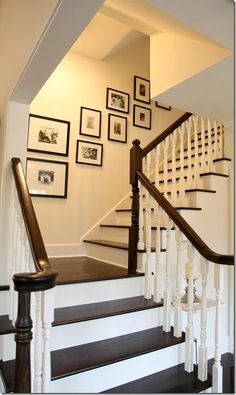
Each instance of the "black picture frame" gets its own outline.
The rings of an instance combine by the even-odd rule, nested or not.
[[[56,198],[67,198],[68,182],[68,172],[69,166],[68,162],[64,162],[58,161],[33,158],[28,157],[26,164],[26,177],[29,190],[31,196],[43,197]]]
[[[138,76],[134,76],[134,100],[148,104],[150,104],[151,100],[150,99],[150,80],[148,80],[144,78]]]
[[[102,166],[103,160],[103,144],[82,140],[77,140],[76,155],[76,163],[97,166]]]
[[[106,108],[112,110],[117,111],[128,114],[129,112],[129,100],[130,96],[128,93],[120,91],[115,89],[109,88],[107,88],[106,104]]]
[[[152,111],[150,108],[144,107],[137,105],[134,104],[133,109],[133,126],[135,126],[146,129],[151,129],[152,119]]]
[[[127,143],[127,118],[114,114],[110,114],[109,112],[108,117],[108,140],[123,143]]]
[[[35,114],[29,114],[28,133],[28,139],[27,150],[32,152],[36,152],[64,156],[68,156],[69,152],[70,126],[70,122],[65,120],[48,117]]]
[[[80,110],[80,125],[79,134],[91,137],[100,138],[101,136],[101,124],[102,112],[99,110],[82,106]]]
[[[165,104],[158,101],[155,102],[156,107],[169,111],[171,111],[171,106],[169,105],[165,105]]]

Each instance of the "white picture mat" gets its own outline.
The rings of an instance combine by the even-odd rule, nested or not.
[[[100,130],[100,116],[101,116],[100,112],[83,108],[82,111],[81,130],[81,134],[82,134],[86,133],[86,135],[97,136],[99,136]],[[94,120],[94,121],[90,123],[93,123],[93,127],[88,127],[89,119],[87,118],[90,118]]]
[[[102,160],[102,146],[87,142],[83,142],[79,141],[78,146],[77,161],[81,162],[79,163],[92,164],[101,164]],[[91,159],[87,157],[85,158],[83,155],[83,148],[88,149],[93,149],[97,150],[97,155],[96,159]]]
[[[110,135],[109,133],[110,138],[121,141],[123,142],[126,138],[126,123],[128,121],[124,118],[112,116],[110,118]],[[118,123],[121,125],[121,134],[119,134],[115,133],[115,124]]]
[[[149,128],[150,126],[151,117],[151,113],[150,109],[147,109],[136,106],[135,109],[135,125],[139,125],[143,127]],[[143,115],[144,113],[144,120],[140,119],[142,113]]]
[[[65,192],[66,167],[67,165],[50,162],[41,162],[28,159],[27,162],[27,181],[30,193],[34,194],[43,195],[55,195],[64,196]],[[40,183],[38,179],[39,175],[39,171],[54,172],[54,179],[53,183],[48,185]]]
[[[135,99],[138,100],[148,102],[150,101],[150,82],[142,79],[138,77],[136,79]],[[145,94],[144,95],[140,93],[140,85],[143,85],[145,90]]]
[[[30,116],[29,121],[29,130],[28,145],[28,149],[35,149],[45,151],[55,152],[66,153],[67,145],[68,129],[68,125],[61,122],[49,120],[32,116]],[[44,131],[45,129],[49,133],[55,131],[57,134],[57,143],[53,144],[48,142],[42,142],[38,141],[39,139],[39,134],[40,130]]]

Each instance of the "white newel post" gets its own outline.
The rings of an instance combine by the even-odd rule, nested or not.
[[[46,393],[50,393],[51,373],[51,365],[50,346],[50,342],[52,323],[54,319],[54,289],[52,288],[42,293],[42,316],[43,338],[43,352],[42,375],[42,392]]]
[[[215,275],[214,282],[216,293],[216,307],[215,330],[215,358],[212,370],[212,383],[213,393],[222,393],[223,389],[223,372],[221,362],[221,303],[222,293],[224,281],[224,267],[219,264],[215,264]]]
[[[206,381],[207,379],[208,367],[207,348],[207,331],[206,333],[207,325],[207,280],[208,274],[209,264],[207,260],[203,258],[201,258],[201,262],[200,269],[202,280],[202,285],[201,308],[201,331],[200,338],[199,355],[198,378],[198,379],[202,381]]]
[[[171,232],[172,222],[170,218],[168,216],[167,222],[166,239],[167,237],[166,248],[166,255],[165,276],[165,283],[164,296],[163,317],[163,331],[168,332],[171,330],[171,303],[170,282],[170,273],[171,261],[170,263],[171,256],[170,252]]]
[[[161,225],[162,209],[157,203],[156,208],[156,244],[155,248],[156,254],[155,266],[154,287],[154,302],[158,303],[161,302],[161,286],[160,275],[161,255],[161,234],[160,229]]]
[[[187,315],[187,322],[185,340],[185,370],[189,373],[193,371],[193,360],[194,346],[193,323],[193,286],[194,288],[193,281],[193,277],[194,265],[196,264],[195,260],[196,254],[196,250],[191,244],[190,249],[189,260],[186,264],[185,270],[185,274],[188,279],[188,292]]]
[[[143,198],[143,187],[140,181],[138,181],[139,193],[139,235],[138,248],[139,250],[143,250],[144,248],[144,223]]]
[[[174,336],[179,337],[181,337],[182,333],[182,314],[181,293],[181,284],[183,272],[184,252],[184,247],[185,239],[184,235],[180,230],[176,230],[177,252],[176,276],[176,290],[175,294],[174,315]]]
[[[146,255],[145,276],[145,291],[144,296],[147,300],[151,298],[151,280],[152,276],[151,267],[151,198],[150,194],[147,190],[146,192],[146,206],[145,210],[146,224],[145,230],[146,234]],[[150,155],[149,153],[146,157],[146,173],[148,179],[150,175]]]

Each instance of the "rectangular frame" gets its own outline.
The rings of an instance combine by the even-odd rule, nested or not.
[[[134,100],[146,103],[146,104],[150,104],[150,80],[148,80],[144,78],[138,76],[134,76]]]
[[[152,113],[151,109],[144,107],[136,105],[134,105],[133,108],[133,125],[138,127],[147,129],[151,129],[151,119]]]
[[[100,138],[101,136],[101,111],[94,109],[85,107],[81,107],[80,114],[80,132],[79,130],[80,135],[90,136],[91,137]]]
[[[67,198],[68,178],[68,162],[63,162],[48,160],[32,158],[27,158],[26,177],[29,189],[31,196],[46,197],[63,198]]]
[[[171,110],[171,106],[170,105],[166,105],[160,102],[156,101],[155,104],[156,102],[156,107],[158,107],[165,110],[170,111]]]
[[[96,143],[88,141],[81,140],[77,140],[76,157],[76,163],[97,166],[102,166],[103,156],[103,144]]]
[[[108,140],[114,141],[122,143],[126,143],[127,141],[127,118],[125,117],[120,116],[112,114],[108,114]]]
[[[51,154],[55,155],[68,156],[69,148],[70,126],[70,122],[64,120],[51,118],[34,114],[29,114],[28,137],[28,151],[44,153]]]
[[[129,94],[121,91],[116,90],[111,88],[107,88],[106,107],[108,109],[125,113],[129,114]]]

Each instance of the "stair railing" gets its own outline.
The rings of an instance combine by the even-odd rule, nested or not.
[[[129,232],[129,269],[131,273],[135,272],[137,265],[137,247],[140,242],[138,236],[142,235],[146,252],[145,279],[145,298],[150,298],[153,292],[154,301],[159,302],[163,296],[163,331],[171,331],[171,310],[174,310],[174,335],[180,337],[182,332],[182,318],[183,304],[181,298],[181,284],[183,271],[188,282],[186,307],[187,315],[187,322],[185,332],[185,369],[188,373],[193,371],[194,351],[194,339],[193,316],[195,291],[194,284],[198,267],[201,275],[201,321],[199,354],[198,377],[201,381],[207,380],[208,373],[207,368],[207,291],[209,262],[214,262],[214,284],[216,295],[215,340],[213,374],[213,392],[222,392],[222,372],[220,347],[221,343],[220,325],[224,269],[224,265],[234,265],[234,257],[230,255],[221,255],[211,250],[172,205],[183,207],[186,202],[185,191],[191,188],[199,189],[200,172],[212,172],[214,168],[214,160],[223,157],[223,126],[194,115],[186,113],[154,140],[143,149],[141,149],[139,140],[134,140],[131,150],[130,167],[130,182],[132,186],[132,211],[131,226]],[[164,266],[161,262],[161,250],[163,241],[160,235],[160,226],[165,220],[166,232],[166,256]],[[156,227],[156,240],[152,240],[151,229],[151,200],[154,200],[154,216]],[[173,190],[168,190],[168,177],[169,163],[173,170],[171,182],[175,176],[175,186]],[[144,210],[139,210],[139,185],[142,192],[140,202],[145,195],[146,205]],[[175,293],[173,298],[173,258],[176,262]],[[150,182],[150,162],[155,170],[155,183]],[[172,230],[174,225],[176,241],[173,241]],[[160,180],[160,173],[164,173],[164,180]],[[152,290],[152,275],[154,271],[154,284]],[[154,243],[155,254],[152,253],[152,243]],[[176,161],[175,152],[179,152],[179,157]],[[177,178],[175,168],[179,169],[179,175]],[[145,210],[146,222],[142,217]],[[161,161],[164,169],[160,171]],[[140,225],[145,225],[144,229],[140,229]],[[164,184],[162,191],[158,190]],[[194,154],[190,148],[194,147]],[[144,174],[142,169],[144,160]],[[157,154],[152,158],[152,153]],[[187,173],[183,172],[187,167]],[[200,145],[198,140],[202,140]],[[201,161],[199,165],[198,157]],[[175,251],[173,256],[173,246]]]
[[[50,347],[50,339],[51,325],[54,318],[53,290],[56,281],[57,273],[52,267],[49,261],[34,210],[21,163],[19,158],[12,158],[12,167],[16,189],[14,192],[14,208],[12,211],[12,244],[11,265],[12,281],[10,287],[11,303],[9,316],[16,328],[15,340],[16,346],[14,389],[14,393],[28,393],[32,392],[39,393],[45,393],[50,392],[51,372]]]

